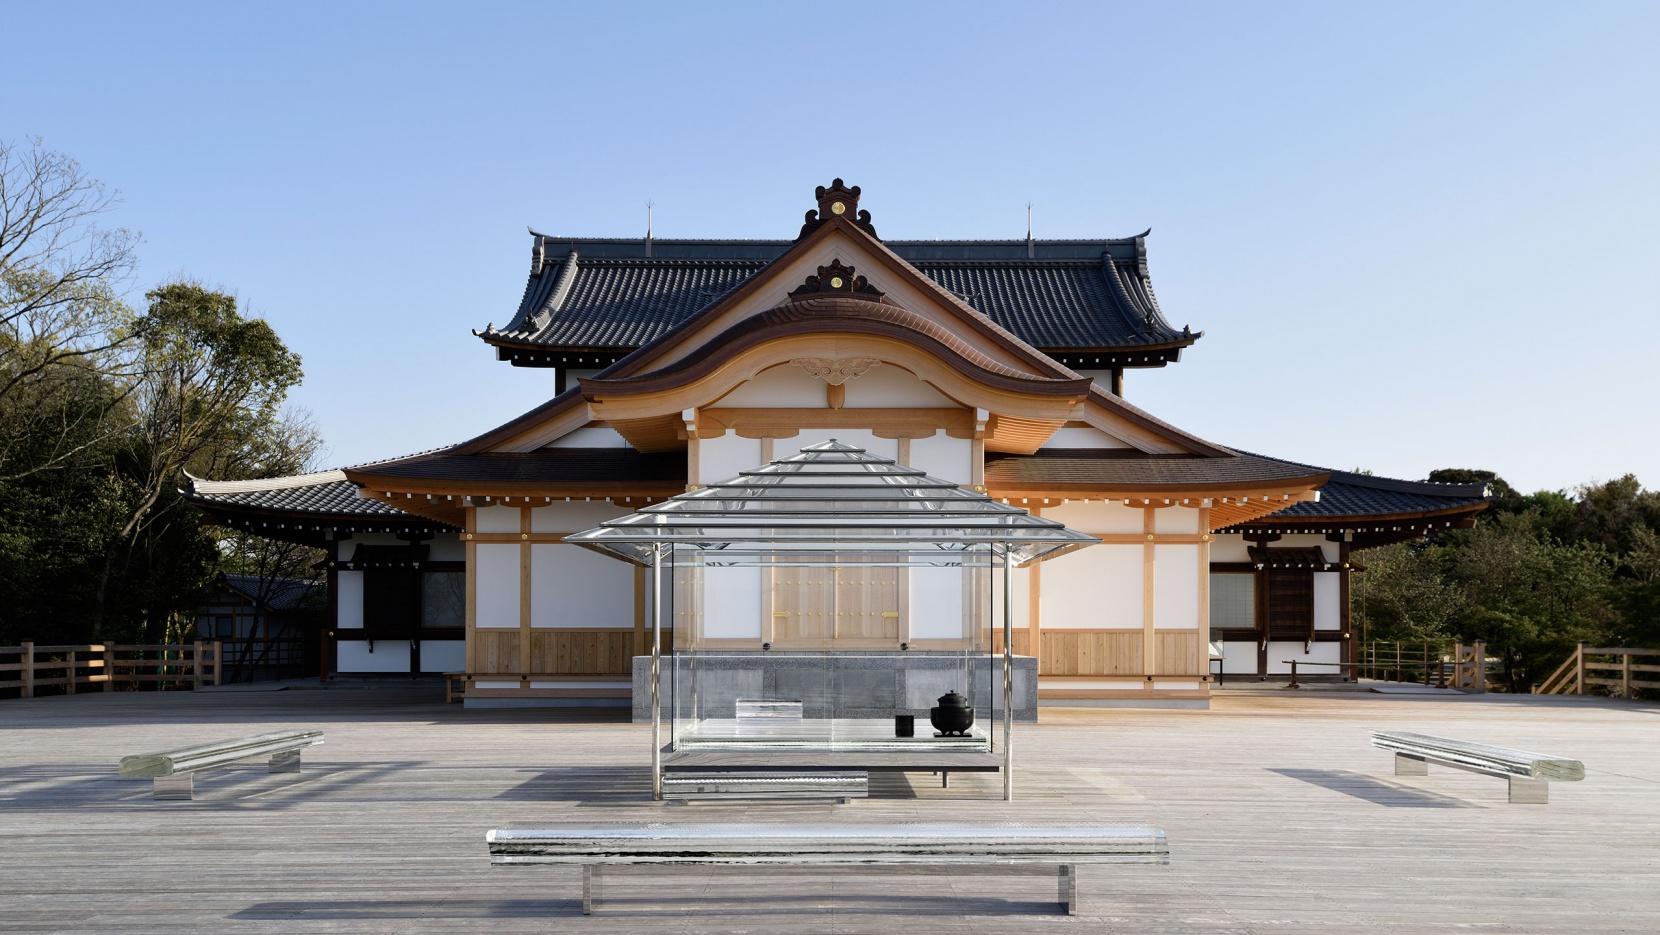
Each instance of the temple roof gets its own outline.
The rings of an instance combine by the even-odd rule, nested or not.
[[[732,291],[790,248],[793,241],[634,240],[563,238],[534,234],[533,263],[521,304],[507,325],[476,333],[498,349],[498,357],[522,366],[600,367],[647,343]],[[1107,240],[1037,241],[883,241],[885,246],[949,292],[1030,344],[1071,367],[1162,366],[1203,334],[1171,327],[1159,307],[1147,275],[1144,236]]]

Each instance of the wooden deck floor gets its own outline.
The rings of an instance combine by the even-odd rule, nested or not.
[[[532,710],[469,710],[432,702],[435,691],[372,690],[100,695],[0,701],[0,932],[50,932],[843,932],[1428,933],[1450,931],[1545,933],[1660,931],[1660,709],[1640,703],[1568,698],[1424,697],[1322,692],[1222,692],[1211,712],[1045,710],[1039,725],[1017,732],[1016,803],[1002,804],[995,775],[960,775],[943,791],[926,774],[873,782],[874,798],[844,806],[660,806],[649,803],[648,730],[605,715]],[[489,867],[482,835],[488,828],[556,821],[738,816],[783,820],[980,819],[1089,820],[1164,826],[1171,842],[1171,866],[1083,869],[1084,916],[1056,915],[1051,881],[1020,876],[951,878],[897,873],[704,869],[611,873],[605,914],[581,918],[577,870]],[[1368,746],[1372,728],[1408,729],[1575,757],[1587,763],[1586,782],[1553,785],[1549,806],[1508,806],[1502,780],[1434,768],[1428,778],[1394,778],[1389,755]],[[117,778],[118,757],[284,727],[322,727],[327,745],[307,750],[301,774],[268,774],[257,764],[202,775],[194,802],[152,802],[148,781]]]

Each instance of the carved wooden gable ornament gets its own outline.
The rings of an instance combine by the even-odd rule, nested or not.
[[[788,293],[791,299],[810,298],[824,294],[852,295],[872,301],[879,301],[884,293],[869,284],[865,277],[856,275],[854,267],[844,265],[837,257],[827,266],[819,266],[817,274],[808,276],[803,285]]]
[[[804,224],[796,239],[801,240],[831,217],[842,217],[853,223],[873,237],[877,237],[869,210],[858,210],[858,202],[861,190],[859,186],[846,187],[842,179],[836,178],[830,187],[819,186],[814,190],[819,208],[806,212]]]

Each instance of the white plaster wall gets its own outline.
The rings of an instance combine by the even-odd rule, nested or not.
[[[909,634],[912,639],[961,639],[965,634],[965,623],[963,617],[963,570],[959,568],[913,565],[909,579]]]
[[[458,672],[465,671],[465,640],[421,640],[420,645],[421,672]]]
[[[1309,644],[1309,651],[1304,653],[1304,643],[1297,641],[1270,641],[1268,648],[1268,661],[1265,674],[1290,674],[1289,660],[1296,659],[1299,663],[1299,675],[1305,674],[1334,675],[1343,671],[1334,666],[1312,666],[1307,669],[1300,668],[1302,662],[1339,662],[1341,654],[1341,644],[1336,642],[1318,642]]]
[[[963,485],[971,484],[973,476],[973,440],[953,438],[941,431],[931,437],[912,439],[910,443],[910,466],[934,476]]]
[[[1043,517],[1058,521],[1075,530],[1087,533],[1143,533],[1144,511],[1141,507],[1126,507],[1119,501],[1097,501],[1086,503],[1079,500],[1073,500],[1061,505],[1045,507],[1042,512]],[[1101,547],[1093,547],[1082,551],[1089,552]]]
[[[1257,643],[1250,641],[1238,642],[1229,640],[1225,645],[1225,669],[1220,669],[1228,675],[1257,675]],[[1221,667],[1213,665],[1213,672]]]
[[[1251,560],[1247,550],[1249,545],[1240,534],[1230,534],[1212,537],[1210,562],[1247,562]]]
[[[336,576],[337,598],[337,612],[336,627],[343,629],[361,629],[364,625],[364,594],[363,571],[339,571]]]
[[[1199,545],[1159,545],[1154,547],[1154,624],[1156,629],[1196,629],[1199,621]]]
[[[1041,622],[1044,629],[1084,628],[1143,629],[1142,583],[1143,546],[1097,545],[1043,563],[1041,575]]]
[[[871,430],[840,428],[803,428],[796,437],[776,439],[774,443],[774,458],[784,458],[798,453],[801,448],[827,441],[833,438],[842,443],[862,448],[877,456],[897,460],[897,439],[877,438]]]
[[[1174,506],[1154,510],[1154,532],[1162,534],[1201,534],[1198,510],[1194,508]]]
[[[465,543],[454,534],[446,533],[440,533],[426,543],[429,547],[428,557],[430,561],[459,562],[465,562]]]
[[[410,643],[406,640],[383,640],[375,642],[373,652],[369,651],[369,641],[355,640],[349,641],[343,640],[338,643],[337,670],[341,672],[400,672],[407,673],[410,669]]]
[[[844,408],[959,408],[959,404],[909,371],[891,364],[881,364],[846,382]]]
[[[584,531],[604,521],[628,514],[633,511],[632,505],[606,501],[602,498],[595,500],[585,500],[578,498],[571,501],[558,501],[532,510],[531,530],[538,533],[567,533]],[[638,505],[645,506],[642,500]]]
[[[633,566],[579,546],[551,543],[536,543],[531,546],[531,625],[535,628],[575,627],[580,628],[606,627],[633,628]]]
[[[482,543],[475,546],[475,623],[478,628],[517,628],[520,624],[520,546],[513,544]]]
[[[1019,629],[1028,627],[1030,620],[1030,578],[1029,569],[1015,569],[1011,571],[1013,627]],[[987,626],[1001,625],[1003,615],[1003,571],[999,568],[988,570],[992,580],[990,618],[982,623]]]
[[[1315,626],[1316,630],[1340,630],[1342,625],[1341,616],[1341,581],[1339,572],[1316,572],[1313,577],[1314,590],[1313,595],[1313,607]]]
[[[711,408],[828,408],[826,381],[810,375],[794,364],[781,364],[763,371],[719,399]]]
[[[759,639],[762,631],[762,590],[761,569],[754,567],[716,567],[703,568],[704,599],[703,616],[704,637],[712,639]]]
[[[1091,427],[1062,427],[1047,441],[1041,447],[1045,449],[1112,449],[1133,447],[1121,439]]]
[[[729,431],[718,437],[698,440],[698,454],[699,476],[695,482],[701,484],[708,484],[736,478],[741,471],[752,469],[762,464],[761,440],[742,437]]]
[[[475,513],[475,532],[492,533],[520,533],[520,510],[516,507],[494,506],[476,508]]]
[[[625,438],[609,426],[591,426],[578,429],[549,443],[545,448],[626,448],[630,446]]]

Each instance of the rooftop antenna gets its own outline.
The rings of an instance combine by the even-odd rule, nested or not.
[[[647,205],[648,213],[648,226],[645,238],[645,250],[647,258],[652,256],[653,224],[653,214],[654,202],[648,199]]]
[[[1035,247],[1033,239],[1032,212],[1033,204],[1029,199],[1026,203],[1027,212],[1028,228],[1026,237],[1027,245],[1027,258],[1035,258]]]

